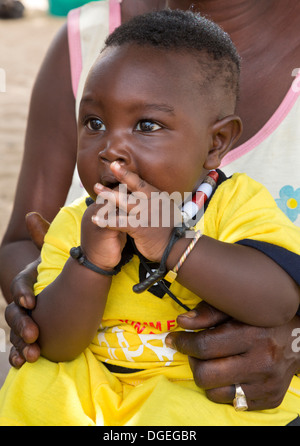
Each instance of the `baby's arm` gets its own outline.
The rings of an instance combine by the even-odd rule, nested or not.
[[[203,235],[180,269],[177,278],[179,282],[211,305],[245,323],[257,326],[271,327],[285,323],[292,319],[295,315],[299,306],[300,298],[299,288],[293,279],[274,261],[262,252],[251,247],[222,242]],[[172,269],[191,240],[181,239],[174,246],[167,261],[167,268]]]
[[[102,319],[111,282],[111,277],[97,273],[81,265],[74,259],[70,257],[59,276],[39,294],[36,307],[32,314],[40,329],[40,336],[38,340],[41,350],[41,354],[48,359],[56,362],[72,360],[88,346],[95,335]],[[82,220],[81,233],[81,247],[88,260],[103,270],[111,270],[120,262],[121,254],[125,241],[125,235],[111,230],[98,228],[91,221],[91,217],[95,212],[96,204],[88,207]]]
[[[176,280],[208,303],[242,322],[259,326],[273,326],[282,324],[288,321],[296,314],[299,304],[299,288],[291,276],[274,261],[265,254],[254,248],[233,243],[226,243],[207,236],[202,236],[180,269]],[[151,216],[149,216],[147,227],[131,227],[129,218],[127,226],[123,224],[121,230],[125,231],[134,238],[136,246],[145,257],[155,262],[160,262],[164,251],[169,241],[172,228],[163,226],[157,227],[151,227]],[[118,180],[126,184],[129,190],[136,193],[143,193],[147,197],[145,205],[150,209],[151,193],[157,189],[140,179],[137,174],[128,171],[116,163],[112,163],[111,169]],[[191,238],[183,238],[176,242],[167,259],[167,268],[172,269],[176,264],[190,242]],[[101,194],[107,189],[100,186],[97,192]],[[116,201],[122,203],[117,192],[114,192]]]

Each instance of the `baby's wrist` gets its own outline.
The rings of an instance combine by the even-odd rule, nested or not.
[[[95,263],[90,260],[83,250],[81,246],[77,246],[79,247],[75,247],[71,248],[70,252],[70,256],[75,260],[81,265],[99,274],[106,276],[111,276],[115,275],[119,272],[119,268],[115,268],[115,265],[111,266],[112,265],[106,265],[105,262],[95,262]]]

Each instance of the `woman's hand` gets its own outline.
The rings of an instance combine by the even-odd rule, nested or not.
[[[7,306],[5,313],[6,320],[11,329],[10,341],[13,345],[10,352],[9,359],[11,365],[17,368],[21,367],[26,362],[36,362],[40,355],[40,348],[36,342],[39,335],[39,330],[37,325],[29,315],[25,309],[19,304],[13,302]]]
[[[10,341],[13,345],[10,352],[9,360],[12,366],[19,368],[23,365],[25,361],[34,362],[39,358],[40,354],[39,346],[36,342],[39,335],[38,326],[29,315],[27,311],[34,309],[36,302],[36,298],[33,292],[33,286],[37,277],[37,268],[40,258],[28,265],[28,266],[13,279],[11,286],[11,293],[13,298],[13,302],[7,306],[5,313],[6,320],[11,329]],[[49,222],[44,219],[41,215],[35,212],[32,212],[26,215],[26,226],[34,244],[41,249],[45,235],[49,227]]]
[[[232,404],[235,394],[235,384],[240,384],[246,396],[249,410],[263,410],[277,407],[282,401],[287,391],[294,374],[299,373],[300,369],[300,353],[293,352],[292,343],[294,339],[292,335],[294,329],[300,326],[300,319],[297,315],[290,323],[274,328],[259,328],[243,324],[228,317],[206,303],[202,301],[194,310],[178,317],[178,323],[182,328],[190,330],[203,330],[195,333],[189,332],[178,332],[169,334],[166,340],[168,345],[189,356],[190,365],[197,385],[205,390],[208,398],[217,403],[227,403]]]

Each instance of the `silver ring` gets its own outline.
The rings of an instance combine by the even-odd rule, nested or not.
[[[246,396],[242,388],[239,384],[236,384],[235,387],[235,397],[233,401],[233,405],[235,410],[238,411],[244,411],[248,410],[248,406]]]

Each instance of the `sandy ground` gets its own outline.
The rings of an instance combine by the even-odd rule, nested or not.
[[[54,36],[66,19],[52,16],[47,13],[45,0],[25,0],[26,13],[24,18],[15,20],[0,20],[0,239],[2,239],[9,218],[13,203],[17,179],[22,157],[24,138],[31,91],[38,70],[49,45]],[[9,367],[7,359],[10,347],[8,342],[9,336],[9,331],[4,318],[5,301],[0,292],[0,387]],[[3,82],[3,76],[5,72],[5,86]],[[5,337],[6,345],[2,344]]]

